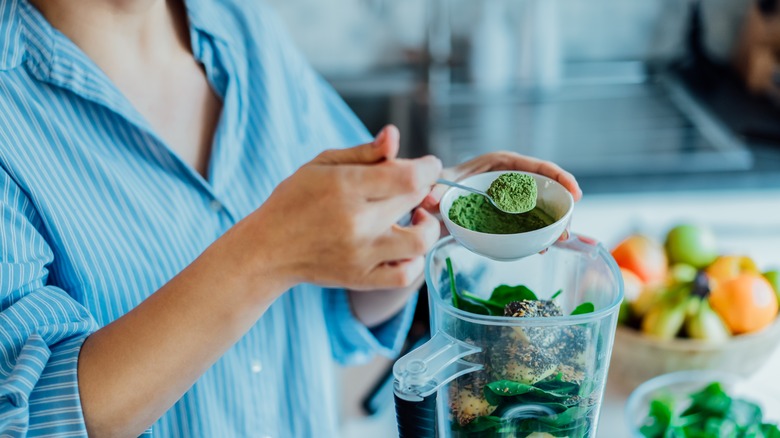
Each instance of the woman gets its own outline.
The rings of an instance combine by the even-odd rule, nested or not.
[[[375,353],[396,353],[408,326],[424,255],[439,236],[439,224],[428,211],[435,208],[442,189],[432,187],[440,173],[452,179],[491,169],[526,169],[554,177],[580,197],[575,179],[553,164],[509,154],[493,154],[443,172],[437,158],[397,159],[398,132],[389,126],[373,142],[336,94],[318,78],[291,45],[268,10],[250,1],[164,0],[0,0],[0,358],[0,436],[136,436],[146,432],[161,436],[337,436],[331,357],[343,363],[359,363]],[[414,209],[412,225],[400,228],[396,220]]]

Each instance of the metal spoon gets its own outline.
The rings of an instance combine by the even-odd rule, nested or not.
[[[524,212],[518,212],[508,211],[503,209],[496,203],[494,199],[485,192],[477,189],[456,183],[455,182],[439,178],[437,179],[437,183],[446,185],[457,188],[477,194],[483,196],[497,209],[505,213],[510,214],[515,214],[526,213]]]

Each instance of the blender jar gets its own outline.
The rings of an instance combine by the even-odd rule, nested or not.
[[[432,340],[398,360],[394,366],[396,404],[400,437],[594,437],[605,384],[623,286],[619,270],[609,253],[602,245],[591,244],[575,236],[551,247],[547,252],[511,261],[497,261],[469,251],[451,237],[440,240],[426,258],[426,278],[429,294]],[[453,307],[451,277],[457,290],[486,299],[500,285],[528,287],[546,305],[555,296],[555,309],[517,307],[520,317],[480,315]],[[594,312],[572,315],[579,304],[593,303]]]

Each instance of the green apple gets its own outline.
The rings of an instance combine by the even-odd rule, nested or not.
[[[769,281],[778,297],[778,301],[780,301],[780,270],[771,270],[763,273],[763,276]]]
[[[716,239],[714,234],[709,228],[700,225],[686,224],[682,224],[676,226],[670,230],[666,237],[665,248],[671,263],[684,263],[700,269],[705,267],[714,261],[718,256]]]

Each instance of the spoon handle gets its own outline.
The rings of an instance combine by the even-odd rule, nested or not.
[[[474,193],[482,195],[486,195],[485,193],[477,189],[456,183],[455,182],[439,178],[436,182],[440,184],[442,184],[454,187]]]

